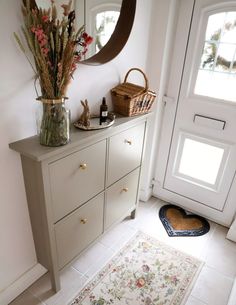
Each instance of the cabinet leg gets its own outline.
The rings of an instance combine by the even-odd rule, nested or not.
[[[61,288],[59,275],[54,274],[54,272],[50,272],[50,276],[52,288],[52,289],[56,294]]]
[[[136,215],[136,209],[132,211],[131,214],[131,219],[135,219]]]

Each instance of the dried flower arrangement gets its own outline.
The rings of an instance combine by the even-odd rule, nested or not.
[[[65,107],[64,102],[67,89],[78,63],[87,51],[87,47],[92,41],[92,37],[85,32],[83,27],[77,30],[75,28],[75,13],[71,8],[72,0],[69,0],[68,4],[62,4],[63,16],[62,20],[57,19],[57,10],[55,4],[55,0],[51,0],[51,6],[48,10],[37,7],[35,0],[23,0],[22,11],[24,19],[24,26],[22,26],[22,31],[28,47],[34,58],[34,63],[32,63],[22,42],[18,35],[14,33],[15,38],[30,64],[40,85],[41,91],[41,95],[40,99],[43,107],[39,125],[40,144],[48,146],[58,146],[66,144],[69,140],[70,120],[70,113]]]
[[[32,9],[32,2],[27,0],[23,1],[22,10],[24,18],[24,25],[22,29],[25,38],[29,49],[33,56],[35,64],[32,64],[28,56],[25,48],[18,35],[15,32],[14,35],[21,49],[26,56],[39,80],[42,97],[50,99],[59,98],[65,96],[68,85],[79,61],[87,51],[87,47],[92,41],[92,37],[85,32],[83,27],[76,31],[75,26],[75,12],[71,8],[72,0],[69,1],[68,4],[63,4],[62,7],[64,11],[62,20],[57,20],[57,10],[53,0],[51,0],[51,7],[47,10],[40,8],[35,4]]]

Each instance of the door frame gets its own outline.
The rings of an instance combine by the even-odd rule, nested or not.
[[[234,208],[234,198],[236,198],[236,179],[234,179],[225,206],[223,214],[220,211],[214,210],[197,202],[192,205],[192,200],[178,194],[170,191],[164,188],[164,183],[172,138],[175,122],[181,85],[182,83],[183,72],[188,44],[195,2],[195,0],[180,0],[180,6],[175,39],[173,43],[173,55],[169,67],[170,67],[169,72],[170,77],[167,83],[166,90],[163,100],[165,104],[161,130],[161,135],[159,141],[159,147],[157,155],[157,162],[153,186],[153,195],[167,201],[184,207],[189,206],[189,210],[195,212],[199,213],[200,207],[202,212],[201,215],[218,223],[228,227],[232,223],[236,208]]]

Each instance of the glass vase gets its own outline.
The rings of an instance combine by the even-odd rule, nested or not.
[[[37,131],[39,136],[40,144],[42,145],[54,147],[64,145],[68,143],[70,138],[70,111],[66,108],[65,103],[66,98],[50,99],[38,98],[39,104],[40,102],[39,108],[37,112]]]

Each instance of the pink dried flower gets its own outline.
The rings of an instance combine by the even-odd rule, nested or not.
[[[86,47],[85,47],[83,51],[82,50],[82,55],[85,55],[88,50]]]
[[[83,32],[82,37],[84,39],[86,39],[88,36],[89,35],[85,32]]]
[[[42,39],[42,38],[44,35],[43,29],[39,27],[37,28],[36,28],[34,32],[36,36],[38,39]]]
[[[93,40],[94,39],[90,36],[88,36],[85,41],[87,45],[91,44]]]
[[[78,54],[79,55],[75,55],[74,58],[74,62],[78,63],[81,59],[81,56]]]
[[[91,44],[93,40],[94,39],[85,32],[82,34],[82,38],[83,38],[86,45]]]
[[[78,54],[79,55],[75,55],[73,59],[73,62],[71,66],[70,72],[71,76],[75,70],[76,70],[78,62],[81,60],[81,56]]]
[[[41,27],[42,26],[37,26],[39,27],[34,28],[36,27],[31,27],[31,31],[34,33],[41,48],[41,50],[43,54],[45,57],[47,56],[49,51],[50,51],[49,48],[45,47],[46,46],[48,42],[48,38],[47,35],[46,35]]]
[[[49,49],[47,48],[41,48],[41,50],[44,56],[48,56],[47,55],[49,51]]]
[[[49,21],[49,16],[47,15],[43,15],[42,18],[43,22],[45,22],[45,23]]]
[[[41,37],[43,38],[39,40],[39,43],[41,47],[45,46],[47,43],[48,42],[46,37],[44,36],[45,37]]]
[[[71,66],[71,70],[70,71],[72,75],[73,73],[76,69],[76,67],[77,67],[75,62],[73,62]]]

